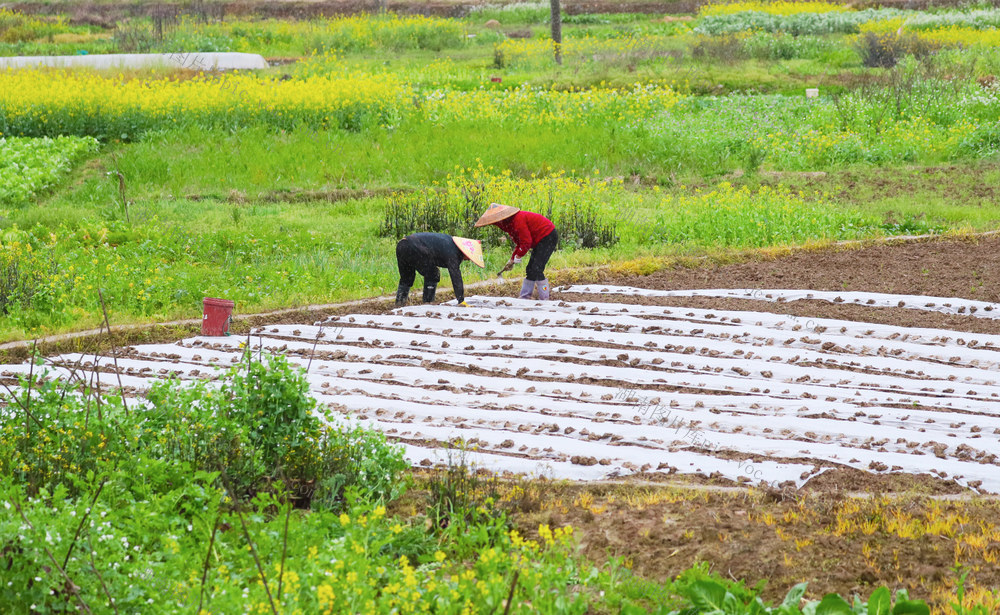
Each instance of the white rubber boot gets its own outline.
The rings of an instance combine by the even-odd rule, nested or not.
[[[535,286],[538,290],[538,296],[539,300],[546,301],[550,299],[550,287],[549,283],[547,279],[543,279],[543,280],[535,282]]]
[[[522,284],[519,297],[522,299],[531,299],[533,291],[535,286],[535,282],[530,280],[525,279]]]

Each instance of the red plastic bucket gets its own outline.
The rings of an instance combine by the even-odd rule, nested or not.
[[[204,336],[221,336],[228,335],[228,331],[231,320],[231,316],[235,305],[234,301],[215,298],[205,297],[203,300],[203,317],[201,334]]]

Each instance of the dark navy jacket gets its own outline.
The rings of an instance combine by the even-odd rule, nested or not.
[[[404,265],[411,266],[424,277],[427,271],[431,267],[448,269],[456,298],[460,302],[464,301],[464,286],[459,266],[466,257],[448,234],[423,232],[411,234],[399,242],[406,245],[403,250],[397,249],[397,257],[399,261],[401,272]]]

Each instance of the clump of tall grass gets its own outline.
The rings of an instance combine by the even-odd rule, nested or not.
[[[620,182],[608,182],[586,178],[568,178],[559,173],[543,178],[515,178],[509,171],[498,173],[480,167],[476,169],[464,169],[448,179],[444,186],[431,188],[420,192],[394,194],[387,203],[379,230],[379,236],[399,239],[413,232],[441,232],[454,235],[480,238],[488,245],[499,245],[505,236],[494,227],[474,228],[475,223],[491,202],[498,202],[545,215],[553,221],[560,234],[561,245],[582,248],[610,247],[620,241],[615,209],[608,204],[620,200]]]

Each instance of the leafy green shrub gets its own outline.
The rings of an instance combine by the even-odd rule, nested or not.
[[[679,588],[679,593],[691,601],[693,607],[672,613],[691,615],[709,613],[727,615],[794,615],[805,613],[817,615],[870,615],[875,614],[910,615],[929,615],[930,610],[924,601],[909,600],[906,590],[898,590],[894,604],[889,590],[883,586],[875,590],[866,603],[856,598],[853,606],[837,594],[831,593],[824,596],[822,600],[809,602],[799,609],[807,584],[801,583],[790,590],[781,604],[775,607],[766,605],[758,596],[739,591],[735,594],[733,583],[724,584],[714,580],[696,580]]]
[[[219,388],[202,381],[185,386],[172,379],[156,384],[148,394],[148,406],[131,413],[121,397],[95,396],[89,391],[46,380],[45,375],[21,379],[22,392],[10,400],[7,410],[0,418],[0,471],[24,483],[28,496],[63,485],[73,496],[75,479],[138,456],[176,467],[220,474],[228,490],[237,497],[248,497],[261,490],[271,489],[276,480],[297,494],[300,505],[333,510],[343,504],[346,491],[352,488],[371,501],[393,499],[402,493],[401,472],[408,467],[400,448],[388,445],[381,434],[336,426],[309,395],[305,374],[279,355],[258,361],[247,359],[224,374]]]
[[[148,429],[159,434],[155,448],[157,456],[188,462],[196,470],[222,472],[239,496],[265,487],[265,479],[281,480],[307,503],[334,509],[340,503],[347,488],[357,488],[370,500],[392,500],[401,493],[399,474],[408,467],[399,448],[388,446],[382,435],[358,429],[334,428],[329,413],[322,421],[317,415],[319,409],[303,372],[289,364],[285,357],[279,355],[257,360],[247,353],[243,362],[231,368],[216,391],[203,382],[184,387],[175,382],[156,384],[149,394]]]

